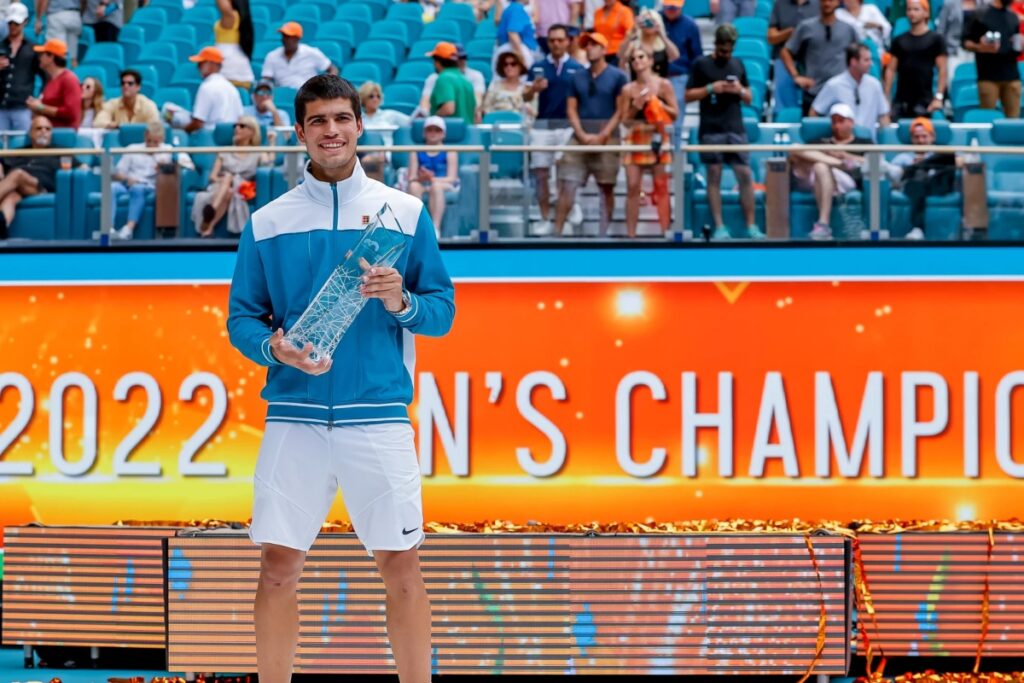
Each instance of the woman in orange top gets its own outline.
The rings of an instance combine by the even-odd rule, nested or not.
[[[635,20],[632,10],[618,0],[605,0],[605,5],[596,11],[594,17],[594,31],[604,36],[609,42],[606,59],[609,64],[619,66],[618,52],[622,43],[634,27]]]

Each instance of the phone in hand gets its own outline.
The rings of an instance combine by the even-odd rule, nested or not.
[[[545,78],[545,74],[543,66],[539,65],[535,65],[530,69],[534,80],[540,80]]]
[[[730,75],[726,77],[726,81],[730,83],[735,83],[739,81],[738,77],[735,75]]]

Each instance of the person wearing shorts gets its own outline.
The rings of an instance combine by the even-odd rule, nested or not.
[[[387,592],[387,629],[401,683],[426,683],[431,679],[430,606],[420,570],[417,549],[424,539],[420,476],[407,409],[413,395],[413,334],[441,336],[449,331],[454,317],[454,289],[442,263],[430,214],[420,200],[368,178],[357,160],[357,140],[363,131],[359,95],[351,83],[333,74],[312,77],[298,91],[295,98],[296,132],[310,159],[301,184],[253,214],[242,235],[231,287],[227,327],[231,343],[249,359],[269,370],[262,396],[268,403],[266,426],[255,470],[251,540],[261,546],[261,567],[254,608],[258,674],[263,683],[289,682],[298,640],[297,587],[307,551],[314,542],[340,488],[356,534],[377,564]],[[341,367],[334,369],[332,358],[312,359],[310,344],[300,350],[283,338],[385,203],[392,210],[407,245],[393,268],[367,266],[358,291],[369,300],[351,325],[333,355]]]
[[[580,45],[586,52],[590,67],[576,73],[567,101],[567,115],[574,134],[568,146],[613,145],[619,144],[620,113],[618,109],[618,99],[629,79],[621,69],[607,64],[605,56],[608,46],[607,37],[596,33],[581,36]],[[556,213],[555,234],[560,236],[565,221],[574,203],[577,190],[593,175],[601,191],[603,200],[600,227],[600,236],[606,236],[614,207],[614,189],[621,164],[621,155],[617,152],[566,152],[558,162],[558,176],[560,191]]]

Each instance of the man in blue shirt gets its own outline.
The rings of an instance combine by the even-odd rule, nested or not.
[[[680,112],[685,112],[685,91],[691,68],[694,62],[703,55],[700,32],[699,28],[693,19],[683,14],[684,0],[663,0],[663,9],[661,13],[667,36],[678,49],[680,53],[679,57],[669,64],[669,79],[673,86]]]
[[[492,69],[496,70],[497,56],[506,51],[514,51],[520,55],[527,70],[534,63],[539,47],[532,18],[519,0],[508,0],[506,7],[502,10],[500,4],[498,9],[499,17],[497,29],[497,45],[492,62]]]
[[[534,64],[528,76],[530,83],[524,90],[524,98],[528,103],[538,97],[538,114],[530,135],[530,144],[537,146],[565,145],[571,136],[567,113],[567,102],[573,80],[576,74],[586,68],[568,55],[570,40],[568,27],[564,25],[552,25],[548,31],[549,54],[543,59]],[[550,234],[552,227],[550,216],[550,171],[556,160],[553,152],[532,152],[530,164],[534,176],[541,221],[533,233],[541,235]]]
[[[620,114],[618,110],[618,99],[629,79],[624,71],[607,63],[605,56],[609,40],[601,34],[589,33],[581,36],[580,45],[586,51],[590,67],[575,74],[568,97],[566,111],[574,135],[569,144],[582,146],[619,144]],[[614,189],[621,163],[621,155],[617,152],[581,152],[566,152],[558,163],[559,197],[556,213],[555,233],[560,235],[565,221],[574,202],[577,189],[593,174],[602,194],[603,200],[600,228],[601,237],[606,235],[614,206]]]

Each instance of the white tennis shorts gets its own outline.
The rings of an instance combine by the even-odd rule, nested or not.
[[[385,424],[336,427],[330,431],[324,426],[299,423],[267,422],[255,472],[253,518],[249,534],[255,544],[271,543],[307,552],[315,540],[340,488],[356,534],[371,556],[375,550],[400,551],[418,547],[424,539],[420,469],[415,452],[413,430],[409,424]]]

